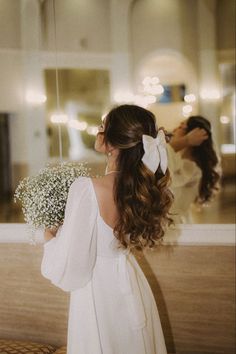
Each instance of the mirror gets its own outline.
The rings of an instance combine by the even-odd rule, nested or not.
[[[112,105],[130,102],[146,107],[156,114],[158,125],[171,130],[190,115],[201,114],[210,120],[213,127],[216,150],[221,160],[223,177],[221,191],[210,205],[199,210],[193,207],[194,223],[234,223],[235,188],[234,183],[235,173],[235,91],[234,32],[235,24],[233,0],[212,2],[201,0],[197,2],[142,0],[113,2],[109,0],[85,2],[74,0],[61,1],[45,0],[38,1],[26,0],[13,1],[2,0],[0,17],[2,26],[0,33],[1,92],[0,103],[0,223],[24,222],[19,206],[13,203],[13,193],[20,180],[26,176],[34,174],[47,163],[60,161],[58,125],[61,129],[63,161],[88,161],[94,175],[102,173],[105,163],[104,158],[93,151],[94,136],[102,117]]]

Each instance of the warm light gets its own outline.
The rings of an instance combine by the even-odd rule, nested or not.
[[[82,131],[86,130],[88,125],[87,122],[83,121],[81,122],[77,120],[73,119],[68,121],[68,126],[75,129]]]
[[[134,104],[135,104],[144,108],[147,108],[147,106],[156,102],[156,97],[152,95],[145,95],[147,96],[141,95],[135,95],[134,98]]]
[[[159,78],[155,77],[152,78],[148,77],[143,80],[143,92],[150,95],[161,95],[164,91],[164,89],[162,85],[158,84],[159,82]]]
[[[46,102],[47,98],[44,94],[38,93],[32,91],[28,91],[26,94],[25,98],[28,103],[33,104],[42,104]]]
[[[144,92],[146,87],[147,89],[145,93],[146,94],[135,95],[129,92],[117,92],[114,97],[114,100],[118,103],[125,103],[125,102],[129,103],[133,103],[137,105],[145,108],[149,105],[155,103],[157,99],[156,96],[161,94],[165,91],[162,85],[158,84],[159,85],[149,85],[144,87]],[[107,115],[107,113],[106,113],[102,115],[102,121]],[[154,77],[154,82],[157,82],[158,78]],[[148,78],[152,81],[153,78]]]
[[[89,126],[87,129],[87,133],[90,135],[95,135],[93,136],[97,135],[98,131],[98,127],[96,126]]]
[[[134,98],[134,104],[135,104],[144,108],[146,108],[148,104],[147,103],[144,98],[144,96],[138,95],[137,94]]]
[[[158,77],[157,76],[149,77],[151,76],[146,76],[143,80],[142,82],[144,86],[155,85],[157,85],[160,81]]]
[[[152,104],[156,102],[156,97],[151,95],[145,95],[147,96],[140,95],[136,95],[134,98],[134,104],[135,104],[142,107],[146,108],[149,104]]]
[[[144,86],[147,85],[149,85],[151,83],[152,79],[152,78],[148,76],[144,78],[142,82]]]
[[[210,90],[212,89],[206,90],[207,89],[203,90],[202,90],[200,94],[201,98],[205,100],[216,100],[220,99],[220,94],[218,90],[216,89],[214,89]]]
[[[101,117],[102,122],[106,117],[108,113],[104,113]]]
[[[187,105],[183,106],[182,110],[184,114],[188,114],[192,112],[193,108],[191,105]]]
[[[134,98],[133,94],[129,92],[117,92],[114,96],[114,101],[118,103],[121,103],[132,102]]]
[[[195,102],[196,100],[196,96],[193,94],[188,94],[184,96],[184,101],[187,103]]]
[[[236,145],[234,144],[222,144],[221,147],[221,153],[224,154],[235,154],[236,152]]]
[[[149,96],[145,96],[145,99],[148,104],[152,104],[156,102],[156,97],[153,95],[147,95]]]
[[[150,94],[153,95],[161,95],[164,91],[164,90],[163,86],[159,84],[160,85],[153,86],[151,90],[150,89]]]
[[[223,124],[227,124],[231,121],[230,120],[228,116],[221,116],[220,118],[220,122]]]
[[[163,93],[164,91],[164,90],[163,86],[159,84],[160,85],[148,85],[144,86],[143,90],[144,92],[149,94],[152,95],[159,95]]]
[[[158,84],[160,81],[158,77],[155,76],[151,78],[151,83],[154,85]]]
[[[56,114],[52,114],[50,118],[50,121],[55,124],[58,123],[67,123],[68,121],[68,116],[66,114],[62,113],[54,113]]]

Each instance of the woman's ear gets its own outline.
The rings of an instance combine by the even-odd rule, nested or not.
[[[107,144],[106,149],[106,151],[107,155],[111,157],[111,156],[115,158],[117,157],[119,153],[119,149],[112,146],[113,145]]]

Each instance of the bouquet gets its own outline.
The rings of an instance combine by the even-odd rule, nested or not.
[[[32,233],[39,228],[51,228],[58,227],[63,223],[66,203],[69,190],[71,185],[78,176],[89,176],[89,170],[85,164],[81,163],[62,163],[59,165],[51,167],[53,166],[48,165],[35,176],[24,178],[18,185],[14,195],[14,201],[19,200],[22,206],[23,215],[26,222],[30,227]]]

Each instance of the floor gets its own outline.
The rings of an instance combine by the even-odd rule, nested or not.
[[[236,186],[234,180],[224,181],[220,192],[216,196],[214,200],[208,205],[201,208],[192,207],[192,211],[194,223],[203,224],[235,224],[236,198]]]

